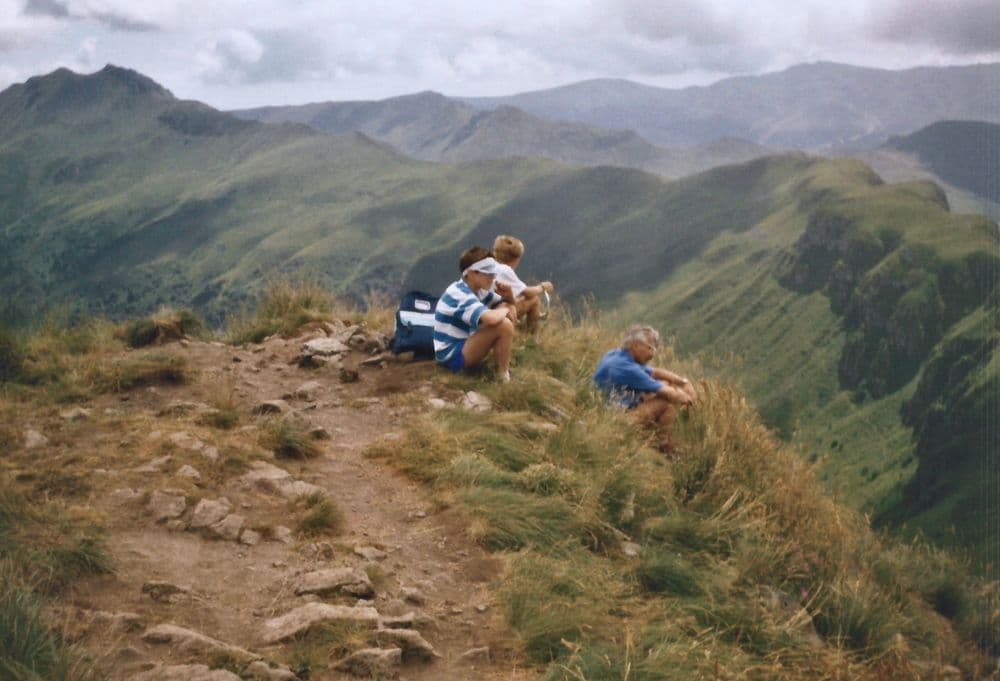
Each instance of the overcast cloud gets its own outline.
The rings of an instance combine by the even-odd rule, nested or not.
[[[512,0],[507,3],[471,3],[464,0],[405,1],[243,0],[144,0],[0,0],[0,88],[62,66],[86,73],[111,62],[147,74],[181,97],[199,99],[220,108],[328,100],[377,99],[429,89],[455,95],[496,95],[556,86],[588,78],[614,77],[667,87],[706,84],[725,77],[779,70],[798,63],[822,60],[885,68],[1000,61],[1000,11],[995,0],[771,0],[576,0]]]

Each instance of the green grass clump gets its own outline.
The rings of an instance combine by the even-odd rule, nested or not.
[[[52,679],[59,681],[83,681],[99,678],[95,665],[60,635],[45,616],[43,598],[56,594],[85,576],[110,572],[112,568],[110,558],[92,529],[74,524],[54,509],[38,501],[30,501],[12,489],[0,489],[0,678],[29,681]]]
[[[233,344],[256,343],[276,333],[286,337],[294,335],[301,327],[314,322],[328,322],[335,319],[335,312],[342,307],[328,289],[313,281],[286,279],[269,282],[254,313],[230,317],[228,324],[227,341]]]
[[[595,550],[608,547],[614,538],[607,526],[598,519],[580,513],[568,502],[557,497],[543,497],[506,490],[479,487],[461,492],[460,498],[474,518],[472,538],[491,550],[517,550],[525,547],[553,546],[571,538]]]
[[[520,636],[526,653],[533,662],[546,663],[568,654],[574,645],[606,633],[613,620],[608,615],[621,591],[621,587],[591,555],[575,547],[562,545],[560,549],[561,558],[546,557],[537,553],[521,553],[513,559],[501,590],[508,620]]]
[[[281,654],[291,670],[301,679],[323,678],[323,673],[329,669],[335,661],[359,649],[369,645],[371,633],[368,629],[359,625],[344,623],[327,623],[312,628],[305,634],[287,643],[282,647]]]
[[[228,390],[217,389],[207,400],[212,409],[199,415],[198,422],[204,425],[228,431],[240,423],[240,404],[234,389],[230,386]]]
[[[0,677],[14,681],[83,681],[100,678],[94,664],[77,649],[51,628],[43,614],[42,604],[34,593],[20,585],[14,575],[15,571],[6,560],[0,563]]]
[[[322,449],[309,434],[308,428],[298,419],[286,417],[272,417],[263,420],[260,426],[259,442],[263,446],[273,451],[276,457],[287,459],[306,459],[319,457]]]
[[[681,596],[696,596],[703,593],[703,587],[699,578],[699,570],[682,556],[663,548],[648,551],[636,572],[636,576],[645,589],[654,593],[666,593]]]
[[[338,535],[344,531],[345,520],[342,512],[328,496],[322,493],[317,492],[306,496],[296,501],[295,505],[301,513],[296,525],[296,533],[302,537],[313,537],[323,535]]]
[[[892,608],[884,594],[867,582],[858,580],[835,584],[827,591],[818,606],[813,621],[819,634],[837,645],[862,652],[881,653],[887,648],[893,635],[902,629],[901,616],[896,608]]]
[[[95,390],[100,393],[113,393],[126,392],[137,388],[158,385],[176,385],[186,383],[189,378],[189,371],[186,359],[177,355],[165,354],[152,354],[143,356],[131,357],[97,364],[89,373],[89,379]]]
[[[78,527],[67,522],[60,514],[43,503],[32,502],[15,490],[0,490],[0,552],[9,562],[9,572],[17,577],[20,583],[32,589],[47,593],[56,592],[84,575],[108,573],[113,569],[110,560],[101,541],[92,528]]]

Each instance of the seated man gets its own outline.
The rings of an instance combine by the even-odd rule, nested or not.
[[[451,284],[441,296],[435,309],[434,338],[435,359],[441,364],[456,373],[477,367],[493,349],[500,381],[510,381],[509,368],[514,330],[517,314],[514,306],[504,302],[500,295],[491,291],[496,273],[497,263],[483,247],[473,247],[464,252],[460,259],[461,278]]]
[[[659,449],[665,453],[673,453],[675,450],[670,441],[670,428],[679,409],[693,404],[697,396],[690,381],[667,370],[648,366],[648,362],[654,357],[658,349],[659,333],[649,326],[638,325],[631,327],[624,337],[622,347],[608,352],[603,356],[593,377],[594,383],[608,398],[611,403],[634,412],[642,423],[656,427],[660,438]]]

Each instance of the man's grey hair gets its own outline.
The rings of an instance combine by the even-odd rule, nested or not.
[[[625,333],[622,343],[622,348],[628,350],[633,343],[637,341],[649,344],[655,348],[658,346],[660,336],[658,332],[650,326],[646,325],[634,325]]]

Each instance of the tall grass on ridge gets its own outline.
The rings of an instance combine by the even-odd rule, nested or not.
[[[919,669],[955,664],[972,673],[989,663],[934,601],[961,603],[962,597],[921,587],[914,578],[927,556],[925,550],[874,535],[860,515],[837,504],[826,494],[811,465],[769,431],[743,397],[718,381],[701,381],[699,406],[677,419],[674,436],[683,456],[669,462],[650,446],[651,438],[623,413],[605,408],[589,385],[599,355],[618,342],[592,315],[575,322],[558,313],[551,318],[537,344],[520,344],[515,353],[514,382],[503,384],[441,373],[438,379],[456,388],[481,390],[495,402],[488,414],[446,409],[412,421],[403,439],[376,444],[368,451],[434,488],[444,504],[454,504],[468,516],[470,538],[507,559],[508,572],[497,592],[527,659],[545,669],[547,680],[612,679],[635,681],[732,678],[792,679],[887,679]],[[970,594],[975,586],[956,562],[940,556],[952,586]],[[662,354],[671,368],[696,376],[696,366],[678,361],[668,350]]]
[[[308,323],[333,320],[338,304],[334,296],[320,284],[304,280],[279,279],[268,282],[259,303],[252,314],[246,311],[229,319],[228,324],[227,340],[233,344],[259,342],[272,335],[278,334],[289,336]]]

